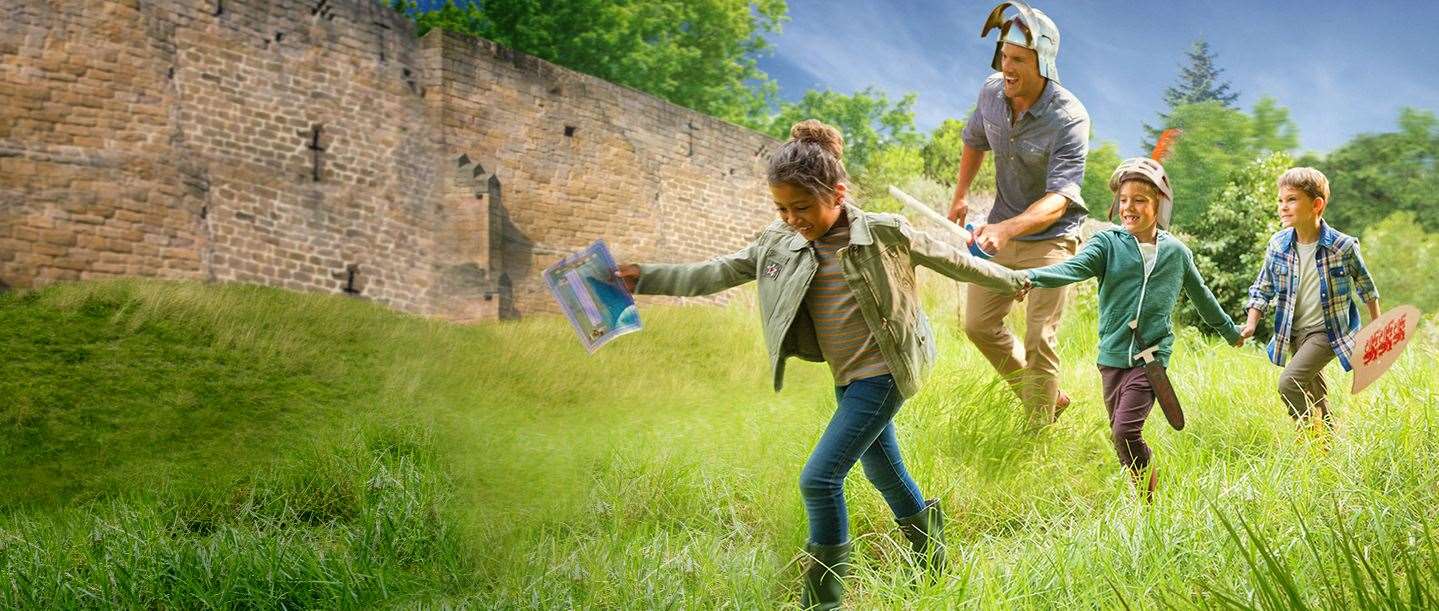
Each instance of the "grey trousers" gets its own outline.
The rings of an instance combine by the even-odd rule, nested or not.
[[[1321,371],[1335,356],[1322,326],[1315,329],[1295,330],[1289,362],[1279,377],[1278,391],[1289,410],[1290,416],[1297,420],[1309,418],[1312,407],[1318,407],[1320,416],[1329,421],[1329,405],[1327,399],[1327,388]]]

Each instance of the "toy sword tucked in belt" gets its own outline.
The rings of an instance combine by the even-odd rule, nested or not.
[[[1184,416],[1178,398],[1168,377],[1165,366],[1159,361],[1155,354],[1159,347],[1156,343],[1155,345],[1139,352],[1136,356],[1144,361],[1144,369],[1160,407],[1170,425],[1176,430],[1182,430],[1185,425]]]

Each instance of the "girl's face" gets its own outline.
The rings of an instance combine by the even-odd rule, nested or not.
[[[1122,183],[1119,190],[1119,213],[1122,227],[1136,237],[1148,237],[1154,233],[1157,221],[1158,200],[1153,188],[1142,181],[1129,180]]]
[[[825,235],[835,223],[843,212],[844,184],[835,185],[833,193],[818,196],[801,187],[785,183],[778,183],[770,185],[777,212],[780,219],[808,240],[813,241]]]

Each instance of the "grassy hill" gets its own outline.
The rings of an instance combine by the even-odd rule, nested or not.
[[[564,320],[540,316],[522,322],[463,327],[396,314],[361,301],[251,287],[127,281],[68,285],[0,296],[0,592],[3,607],[228,606],[713,607],[794,606],[806,523],[797,488],[798,471],[834,406],[824,366],[793,363],[784,393],[771,393],[753,305],[644,309],[645,330],[586,356]],[[925,293],[937,327],[942,361],[929,385],[896,418],[907,460],[926,495],[943,497],[949,515],[952,571],[936,586],[910,586],[898,535],[882,501],[856,471],[848,487],[853,532],[861,538],[849,602],[856,608],[1211,606],[1431,606],[1439,604],[1439,550],[1427,527],[1439,518],[1439,383],[1434,342],[1415,345],[1383,381],[1356,398],[1343,393],[1349,376],[1330,368],[1338,426],[1328,440],[1294,431],[1273,389],[1278,374],[1257,349],[1237,350],[1185,331],[1171,372],[1189,409],[1190,427],[1175,433],[1156,415],[1146,430],[1163,477],[1161,497],[1151,508],[1138,503],[1109,446],[1094,357],[1093,291],[1082,293],[1061,331],[1065,386],[1078,401],[1057,426],[1030,432],[1013,400],[955,326],[953,289],[938,284]]]

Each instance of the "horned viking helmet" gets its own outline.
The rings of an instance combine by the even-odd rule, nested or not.
[[[989,13],[980,36],[985,38],[990,30],[997,28],[1000,32],[991,66],[996,71],[1001,70],[1000,51],[1004,43],[1012,43],[1037,52],[1040,75],[1056,83],[1060,81],[1056,62],[1060,39],[1060,35],[1057,26],[1043,11],[1029,7],[1024,1],[1010,0],[999,4]],[[1015,8],[1015,16],[1005,19],[1004,14],[1007,8]]]

